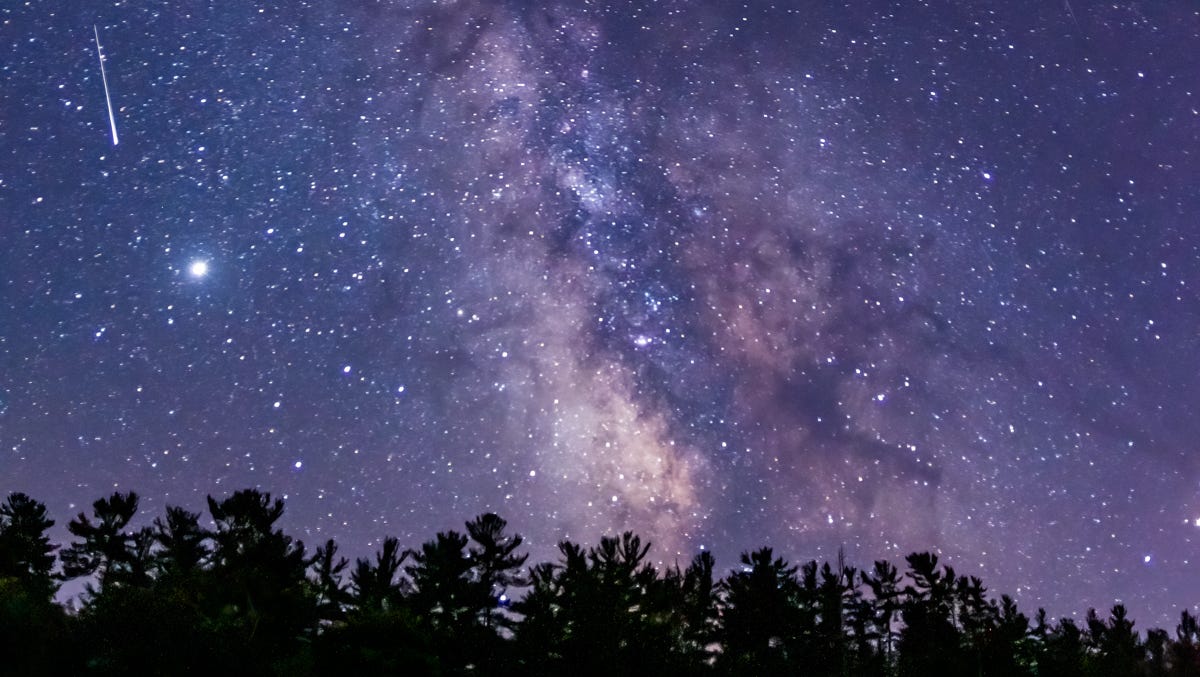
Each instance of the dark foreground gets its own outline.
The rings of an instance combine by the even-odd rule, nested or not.
[[[246,489],[221,500],[207,499],[214,529],[202,527],[200,514],[172,506],[149,527],[131,528],[138,501],[134,493],[114,493],[68,523],[75,541],[59,549],[44,534],[52,524],[42,503],[14,493],[0,506],[0,674],[186,675],[191,674],[317,675],[428,674],[615,675],[907,675],[1200,676],[1200,630],[1187,610],[1173,634],[1155,629],[1140,634],[1119,604],[1104,618],[1089,610],[1085,621],[1048,620],[1041,609],[1030,620],[1008,596],[992,597],[978,578],[958,575],[929,552],[909,555],[903,572],[884,560],[862,571],[841,562],[792,566],[766,548],[742,555],[740,565],[721,578],[709,553],[701,553],[685,568],[656,569],[646,558],[650,545],[629,532],[589,548],[563,541],[558,562],[527,566],[519,535],[509,534],[504,519],[485,513],[466,524],[466,533],[446,532],[410,551],[390,537],[373,559],[348,564],[331,539],[312,551],[277,528],[283,501]],[[81,609],[65,609],[52,600],[61,581],[80,577],[93,581]]]

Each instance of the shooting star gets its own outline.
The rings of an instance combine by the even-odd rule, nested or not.
[[[106,77],[104,65],[104,58],[102,54],[98,33],[98,28],[94,24],[94,29],[97,51],[104,87],[113,145],[118,145],[118,135],[115,123],[115,118]]]
[[[1080,29],[1080,26],[1072,6],[1069,0],[1064,0],[1067,11],[1073,24],[1075,25],[1076,29]]]

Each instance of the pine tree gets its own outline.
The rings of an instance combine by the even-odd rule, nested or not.
[[[45,505],[22,493],[17,492],[9,495],[0,508],[0,579],[14,578],[34,594],[49,599],[57,588],[52,572],[55,560],[54,554],[56,547],[50,543],[46,532],[55,522],[48,518]]]
[[[150,582],[152,533],[148,528],[133,532],[126,529],[138,509],[139,497],[135,492],[114,492],[111,496],[97,500],[93,505],[94,522],[82,512],[68,524],[69,533],[83,540],[73,543],[62,551],[63,575],[67,578],[96,575],[102,590],[110,586],[147,586]]]

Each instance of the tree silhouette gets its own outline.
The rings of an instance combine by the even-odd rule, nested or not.
[[[318,620],[317,600],[305,575],[308,564],[303,543],[293,539],[274,526],[284,511],[283,502],[255,489],[244,489],[219,502],[210,496],[207,500],[211,516],[216,524],[211,574],[215,587],[209,609],[221,634],[228,639],[228,648],[238,661],[268,672],[273,656],[284,653],[284,648],[298,637],[314,630]]]
[[[353,604],[361,611],[384,611],[396,607],[410,587],[407,580],[397,578],[402,564],[409,555],[408,551],[401,553],[398,540],[392,537],[386,537],[383,543],[382,549],[376,553],[376,560],[373,565],[368,559],[359,558],[351,575],[350,593]]]
[[[318,617],[324,621],[342,620],[345,616],[343,607],[353,599],[346,584],[342,582],[342,572],[348,567],[348,559],[337,556],[338,547],[334,539],[328,539],[325,544],[317,548],[311,562],[311,571],[314,577],[313,584],[315,591]]]
[[[68,524],[69,533],[84,540],[73,543],[62,551],[63,574],[67,579],[96,574],[102,589],[112,586],[144,586],[149,584],[151,563],[150,550],[153,543],[153,532],[147,529],[129,533],[126,528],[137,511],[139,496],[133,492],[114,492],[111,496],[97,500],[93,505],[94,522],[82,512]]]
[[[718,641],[717,632],[719,620],[719,590],[715,577],[715,559],[710,552],[705,551],[696,555],[685,570],[680,571],[678,567],[668,568],[654,589],[648,605],[656,624],[662,626],[669,637],[669,671],[691,675],[706,667],[714,656],[710,647]]]
[[[1099,619],[1094,609],[1089,610],[1086,619],[1089,644],[1093,653],[1092,659],[1093,673],[1099,677],[1113,677],[1137,674],[1142,658],[1142,647],[1138,637],[1133,630],[1134,623],[1127,616],[1127,611],[1123,605],[1117,604],[1112,609],[1109,619],[1105,622]]]
[[[652,672],[670,662],[670,635],[653,606],[658,571],[644,561],[651,545],[630,532],[618,537],[603,537],[598,545],[585,551],[581,546],[565,540],[559,544],[561,563],[534,567],[531,591],[515,609],[525,616],[516,632],[524,670],[540,674],[556,674],[568,669],[589,674],[612,671],[621,674]],[[654,664],[655,656],[663,660]]]
[[[1052,625],[1047,623],[1045,610],[1039,609],[1032,634],[1038,642],[1038,648],[1036,662],[1039,674],[1061,675],[1065,677],[1077,677],[1085,674],[1086,649],[1082,630],[1078,626],[1073,619],[1065,618]]]
[[[908,575],[914,584],[905,587],[902,608],[903,627],[899,639],[900,657],[898,671],[900,675],[927,675],[934,674],[950,676],[971,674],[968,662],[962,651],[962,637],[954,622],[955,597],[958,578],[951,567],[939,568],[937,556],[931,553],[912,553],[905,559],[909,566]]]
[[[986,597],[986,589],[979,577],[963,576],[958,578],[954,585],[952,619],[957,621],[958,628],[961,632],[965,644],[972,649],[971,654],[972,670],[978,672],[982,667],[982,659],[978,650],[994,626],[994,611]]]
[[[350,575],[350,582],[346,591],[349,609],[344,622],[331,625],[319,639],[318,665],[323,673],[347,671],[353,674],[395,674],[406,672],[417,674],[433,674],[439,671],[440,665],[429,629],[409,606],[407,596],[412,590],[411,583],[404,577],[401,567],[411,553],[401,550],[397,538],[387,537],[372,561],[364,558],[357,559]]]
[[[475,669],[479,644],[482,640],[475,611],[485,607],[488,594],[472,577],[473,562],[466,549],[468,537],[455,531],[439,532],[433,540],[427,542],[411,554],[412,563],[404,568],[412,582],[413,590],[407,598],[407,603],[432,638],[434,650],[443,666],[452,671]]]
[[[221,668],[216,640],[208,631],[200,601],[209,596],[199,575],[206,534],[199,528],[196,515],[177,508],[169,508],[165,520],[158,518],[151,527],[129,532],[126,528],[137,510],[138,495],[117,493],[94,504],[95,523],[81,515],[68,526],[72,533],[84,539],[63,552],[64,572],[69,575],[97,575],[101,588],[90,596],[80,615],[79,631],[91,671],[100,674],[174,674],[201,667]]]
[[[900,607],[901,590],[898,568],[885,560],[876,560],[870,573],[863,572],[860,577],[871,593],[870,612],[871,631],[880,655],[880,662],[875,671],[888,674],[894,662],[894,649],[896,636],[895,625]]]
[[[53,604],[51,600],[57,587],[53,574],[55,546],[51,544],[45,532],[55,523],[48,518],[45,505],[22,493],[14,492],[0,506],[0,660],[0,671],[15,674],[48,674],[66,671],[63,659],[67,620],[61,608]]]
[[[843,553],[839,552],[836,566],[826,562],[820,568],[820,578],[815,590],[817,620],[814,637],[809,650],[814,656],[818,672],[827,675],[840,675],[858,671],[869,657],[859,654],[867,650],[865,639],[855,633],[848,637],[846,626],[856,624],[854,613],[858,608],[862,594],[858,587],[858,569],[845,565]],[[815,568],[815,561],[804,569]],[[860,626],[860,632],[865,635],[865,627]]]
[[[516,552],[524,540],[519,534],[507,534],[507,521],[493,513],[485,513],[466,523],[466,530],[472,542],[468,553],[473,564],[470,576],[475,624],[481,628],[471,660],[477,666],[509,666],[513,660],[508,642],[503,641],[497,633],[502,630],[511,632],[514,620],[507,610],[511,589],[527,585],[527,578],[520,573],[529,555]]]
[[[199,513],[194,513],[177,506],[168,506],[165,518],[156,518],[153,524],[154,539],[160,547],[154,558],[158,570],[165,575],[187,576],[198,572],[210,554],[207,543],[212,535],[199,525]]]
[[[1164,630],[1156,628],[1147,631],[1144,646],[1146,657],[1143,673],[1147,677],[1165,677],[1169,676],[1168,659],[1168,650],[1170,643],[1169,634]]]
[[[1190,611],[1185,609],[1181,612],[1180,621],[1176,628],[1175,640],[1168,650],[1172,677],[1195,677],[1200,676],[1200,625]]]
[[[507,600],[507,593],[510,588],[526,585],[527,580],[519,574],[529,555],[515,553],[524,540],[519,534],[506,535],[507,522],[494,513],[487,513],[477,517],[466,524],[467,533],[475,545],[470,548],[470,556],[473,561],[474,577],[479,589],[479,601],[483,605],[478,610],[482,623],[487,627],[506,624],[507,620],[501,613],[501,598]]]
[[[799,625],[798,602],[800,587],[796,579],[796,569],[781,558],[775,558],[771,548],[765,547],[741,556],[742,569],[731,572],[724,581],[724,599],[721,610],[723,622],[721,637],[725,650],[720,660],[726,670],[733,673],[782,674],[789,662],[788,649],[795,643],[791,632]]]
[[[45,505],[22,493],[17,492],[9,495],[0,508],[0,579],[11,578],[26,586],[31,593],[49,598],[57,588],[52,572],[56,547],[51,544],[46,532],[55,522],[48,518]]]
[[[404,567],[414,586],[410,599],[414,609],[428,619],[434,627],[452,632],[460,630],[469,623],[471,612],[479,602],[475,597],[476,589],[471,583],[469,575],[472,568],[472,562],[466,550],[468,540],[466,536],[455,531],[439,532],[434,540],[424,543],[420,549],[411,553],[412,564]]]
[[[1002,595],[999,602],[990,602],[992,619],[979,640],[980,668],[1000,677],[1014,676],[1031,674],[1029,667],[1035,661],[1029,636],[1030,630],[1028,617],[1019,611],[1015,601],[1007,595]]]
[[[549,563],[542,563],[533,567],[529,576],[530,588],[522,599],[515,601],[511,607],[521,616],[520,623],[514,628],[518,649],[517,663],[525,673],[536,675],[554,674],[555,668],[562,664],[564,647],[567,642],[566,631],[562,621],[566,615],[566,593],[558,573],[561,565]],[[570,552],[582,561],[582,552],[578,545],[563,541],[558,547],[565,560]]]
[[[448,530],[409,552],[387,537],[373,559],[357,559],[352,570],[331,538],[307,558],[303,545],[278,528],[284,502],[252,488],[208,504],[216,529],[202,528],[199,514],[172,505],[147,529],[130,528],[138,507],[137,494],[117,492],[94,503],[92,517],[81,514],[68,525],[74,541],[59,553],[64,577],[96,576],[80,609],[69,613],[51,599],[56,579],[46,506],[16,492],[0,505],[0,674],[388,674],[591,675],[802,674],[823,677],[929,675],[992,677],[1192,677],[1200,677],[1200,624],[1190,610],[1183,611],[1173,635],[1153,628],[1140,636],[1120,603],[1103,619],[1090,610],[1082,627],[1067,617],[1051,624],[1042,609],[1030,620],[1007,595],[992,596],[979,578],[958,575],[929,552],[908,555],[906,576],[884,560],[863,573],[843,561],[790,565],[768,547],[741,554],[741,566],[717,581],[715,558],[702,551],[682,570],[678,564],[660,570],[646,560],[651,546],[630,531],[588,547],[561,541],[558,561],[526,567],[520,539],[500,517],[487,512],[466,523],[466,534]],[[509,596],[527,585],[527,592],[507,605]]]

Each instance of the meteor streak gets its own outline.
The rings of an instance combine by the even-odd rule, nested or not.
[[[105,94],[113,145],[115,146],[119,144],[118,137],[115,121],[104,65],[104,59],[101,50],[98,33],[98,28],[94,24],[94,30],[98,57],[101,71]]]

